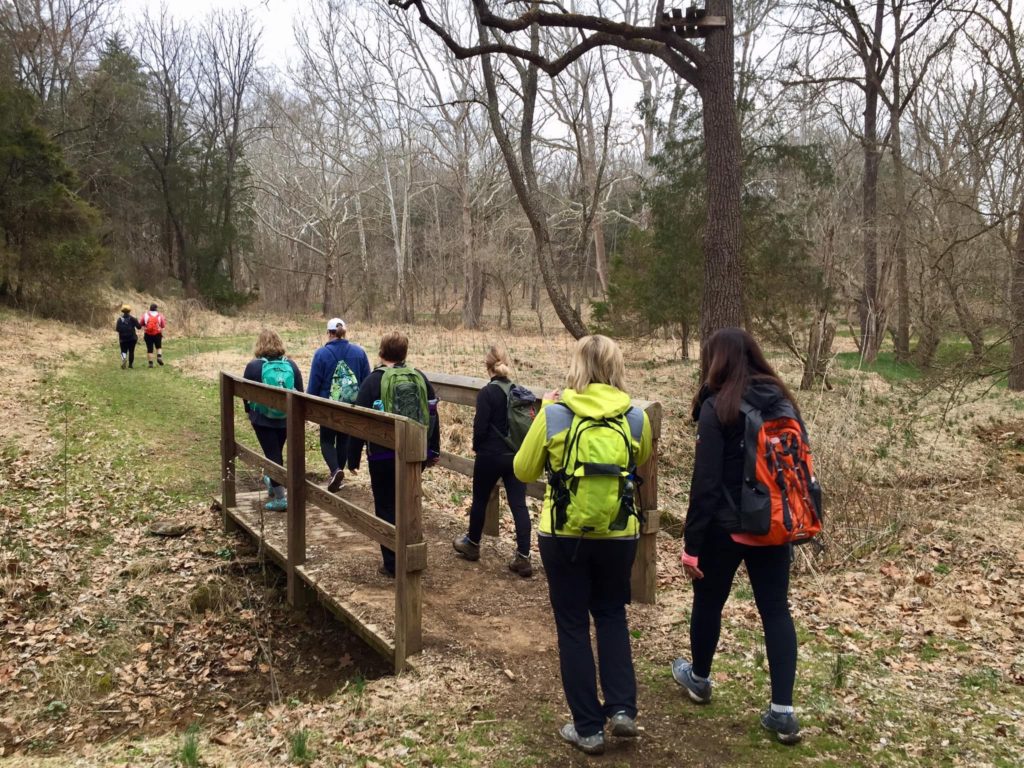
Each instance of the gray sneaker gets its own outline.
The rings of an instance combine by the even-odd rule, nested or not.
[[[560,729],[559,734],[563,740],[574,746],[581,751],[589,755],[599,755],[604,753],[605,745],[604,736],[601,731],[591,736],[583,737],[579,736],[573,724],[569,722]]]
[[[469,561],[475,561],[479,560],[480,554],[480,548],[478,544],[474,544],[467,535],[453,539],[453,546],[456,552]]]
[[[761,713],[760,722],[765,729],[773,732],[782,744],[791,745],[797,744],[801,740],[800,725],[794,713],[776,713],[770,708]]]
[[[693,675],[691,663],[681,658],[673,661],[671,666],[672,676],[677,683],[686,690],[691,700],[699,704],[706,704],[711,701],[712,687],[710,680],[698,681]]]
[[[635,738],[640,734],[635,719],[627,715],[625,711],[620,711],[612,716],[610,720],[611,728],[611,735],[620,738]]]
[[[530,557],[525,557],[517,552],[514,557],[509,563],[509,569],[523,578],[529,578],[534,574]]]

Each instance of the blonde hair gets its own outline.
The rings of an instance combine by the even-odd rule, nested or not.
[[[512,364],[509,356],[507,350],[500,350],[495,346],[491,345],[485,357],[485,365],[489,373],[495,376],[507,378],[512,378]]]
[[[566,386],[580,392],[593,383],[602,383],[624,390],[625,386],[625,370],[623,357],[619,346],[611,339],[602,335],[590,335],[579,339],[573,352],[566,381]]]
[[[282,339],[276,331],[269,329],[262,329],[259,335],[254,350],[254,356],[258,358],[270,358],[285,357],[286,350]]]

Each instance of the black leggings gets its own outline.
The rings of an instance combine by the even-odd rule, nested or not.
[[[492,491],[500,478],[504,484],[515,527],[517,551],[524,556],[530,555],[531,523],[526,502],[526,486],[515,477],[513,470],[513,454],[477,454],[473,471],[473,494],[468,533],[470,540],[479,544],[484,527],[487,505]]]
[[[266,458],[279,465],[284,465],[283,452],[288,430],[284,427],[253,426],[257,439]],[[271,485],[278,488],[281,484],[271,478]]]
[[[772,703],[782,706],[792,706],[797,657],[797,639],[788,604],[788,592],[791,556],[791,546],[756,547],[737,544],[721,529],[715,528],[709,531],[699,557],[699,566],[705,578],[693,581],[694,597],[690,628],[691,647],[694,673],[702,677],[709,677],[720,633],[722,611],[730,593],[733,579],[741,561],[745,563],[762,623],[771,679]]]
[[[130,339],[128,340],[120,340],[120,350],[122,355],[127,355],[128,365],[133,367],[135,356],[135,348],[137,344],[137,339]]]

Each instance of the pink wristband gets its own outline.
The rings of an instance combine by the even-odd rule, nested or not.
[[[683,566],[687,566],[695,568],[699,567],[698,566],[698,557],[689,554],[684,550],[681,555],[681,562]]]

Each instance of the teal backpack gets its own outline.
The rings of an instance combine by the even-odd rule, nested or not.
[[[354,404],[357,398],[359,387],[358,379],[346,361],[339,359],[334,370],[330,391],[330,399],[347,404]]]
[[[424,425],[429,425],[429,408],[426,381],[416,370],[403,364],[384,368],[381,384],[381,400],[384,411],[398,415],[405,416]]]
[[[270,360],[262,357],[263,363],[261,377],[262,384],[282,388],[288,390],[294,389],[295,380],[292,364],[285,358]],[[262,404],[254,402],[251,408],[256,412],[269,418],[282,419],[286,418],[286,413]]]
[[[492,429],[497,432],[512,453],[518,452],[536,416],[539,403],[538,398],[527,388],[508,382],[498,380],[493,382],[505,393],[507,401],[507,412],[508,434],[502,434],[492,422]]]

